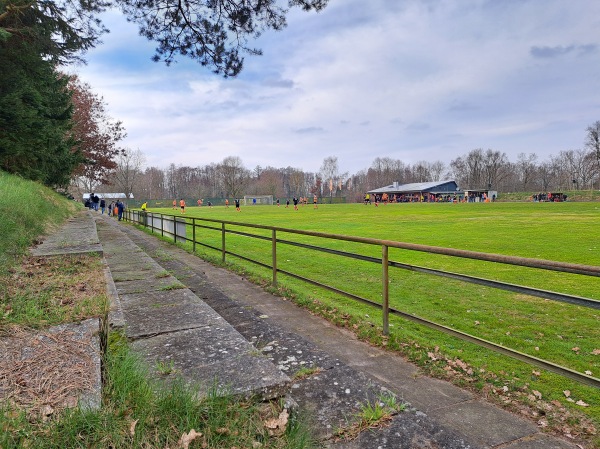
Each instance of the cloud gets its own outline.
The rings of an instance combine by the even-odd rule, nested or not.
[[[266,78],[262,83],[264,86],[271,87],[279,88],[292,89],[294,86],[294,81],[290,79],[286,79]]]
[[[537,152],[541,158],[581,144],[586,126],[599,118],[600,91],[596,89],[599,59],[596,18],[600,16],[600,2],[570,2],[567,8],[563,0],[502,1],[474,0],[422,1],[348,0],[330,3],[319,15],[292,10],[287,28],[277,33],[265,31],[254,45],[263,50],[263,56],[245,58],[245,69],[238,78],[224,80],[184,57],[170,67],[149,61],[156,45],[137,35],[137,28],[112,11],[106,22],[113,32],[105,37],[105,44],[88,53],[89,66],[80,68],[81,77],[106,99],[111,116],[124,122],[129,135],[123,145],[142,150],[150,163],[161,167],[171,163],[195,166],[218,162],[228,155],[240,156],[247,166],[295,166],[296,155],[303,154],[300,169],[317,171],[325,154],[338,156],[341,171],[355,172],[368,167],[374,158],[388,156],[410,163],[425,159],[447,162],[477,147],[493,148],[515,156],[522,152]]]
[[[321,127],[306,127],[308,128],[304,128],[296,129],[294,132],[298,134],[309,134],[322,133],[326,131]]]
[[[544,46],[540,47],[536,46],[532,47],[530,50],[531,55],[536,58],[553,58],[562,56],[571,53],[575,52],[580,55],[591,54],[597,52],[598,46],[595,44],[588,44],[584,45],[580,45],[558,46],[552,47]]]
[[[405,128],[409,131],[425,131],[430,129],[431,127],[428,123],[418,122],[414,122],[416,123],[412,123]]]

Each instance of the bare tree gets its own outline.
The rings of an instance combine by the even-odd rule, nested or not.
[[[596,172],[594,178],[596,179],[600,178],[600,121],[596,121],[586,129],[587,134],[586,136],[585,147],[591,152],[591,156],[595,163]],[[593,187],[593,180],[592,185]]]
[[[161,199],[169,197],[166,186],[164,170],[156,167],[150,167],[145,169],[144,173],[136,185],[138,186],[134,189],[134,193],[137,198],[152,199]]]
[[[483,165],[484,181],[483,188],[498,188],[498,186],[507,176],[510,172],[510,164],[506,154],[489,149],[484,153]]]
[[[225,196],[240,197],[242,194],[249,176],[248,170],[243,165],[241,158],[232,156],[228,156],[219,165],[219,171],[225,192]]]
[[[322,165],[320,169],[320,176],[324,184],[326,189],[328,189],[331,197],[333,196],[334,187],[337,183],[339,172],[338,160],[337,156],[329,156],[324,159]]]
[[[533,186],[532,187],[533,178],[537,168],[536,162],[537,160],[537,156],[534,152],[527,155],[524,153],[520,153],[518,156],[516,166],[522,191],[526,191],[531,190]]]
[[[483,170],[484,164],[484,155],[482,149],[476,149],[469,152],[466,156],[458,158],[450,162],[452,173],[458,184],[468,189],[475,188],[479,188],[483,187],[484,179],[484,174]]]
[[[139,149],[133,150],[126,148],[120,152],[116,159],[116,166],[113,178],[114,180],[114,184],[129,198],[136,188],[136,183],[142,173],[142,167],[145,162],[145,156]]]
[[[446,175],[446,165],[440,161],[435,162],[431,163],[429,165],[430,181],[440,181],[444,179]]]
[[[293,168],[288,168],[289,189],[287,195],[297,197],[304,193],[308,190],[305,177],[305,174],[302,170]]]

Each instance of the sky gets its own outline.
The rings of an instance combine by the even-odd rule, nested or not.
[[[423,161],[448,163],[476,148],[504,152],[513,163],[520,154],[537,153],[539,163],[564,150],[583,149],[586,128],[600,119],[600,1],[592,0],[333,0],[319,13],[291,10],[287,28],[279,32],[268,31],[250,45],[263,49],[263,56],[246,56],[244,70],[236,79],[225,79],[195,62],[181,57],[171,66],[150,61],[156,44],[138,35],[137,25],[126,22],[118,11],[109,11],[101,17],[112,33],[103,36],[103,43],[85,55],[88,65],[70,68],[106,102],[110,117],[123,122],[128,134],[120,146],[144,152],[147,166],[165,168],[170,164],[196,167],[222,161],[227,156],[239,156],[246,167],[292,167],[317,173],[325,157],[337,156],[340,172],[354,173],[368,168],[376,157],[390,157],[411,165]]]

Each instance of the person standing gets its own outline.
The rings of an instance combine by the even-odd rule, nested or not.
[[[104,198],[103,197],[100,201],[100,205],[101,213],[104,214],[106,206],[106,202]]]
[[[124,203],[122,203],[119,199],[116,204],[115,208],[117,212],[118,217],[118,221],[121,221],[122,219],[124,208]]]
[[[225,202],[225,207],[228,208],[229,206],[229,201],[226,197]]]
[[[174,199],[172,204],[173,206],[173,210],[176,210],[177,206],[177,203],[175,199]]]
[[[141,210],[144,212],[146,212],[147,208],[147,202],[144,202],[141,206]]]
[[[298,211],[298,199],[294,196],[293,198],[294,210]]]
[[[317,209],[318,208],[317,201],[317,197],[316,193],[313,197],[313,201],[314,209]]]
[[[185,214],[185,201],[184,199],[180,199],[180,203],[181,213],[184,214]]]
[[[237,197],[235,200],[235,205],[236,211],[240,212],[241,211],[240,206],[240,201]]]

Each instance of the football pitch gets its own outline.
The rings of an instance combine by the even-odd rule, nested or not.
[[[186,207],[186,218],[210,219],[388,240],[505,255],[600,266],[600,203],[566,203],[381,204],[377,207],[360,204],[320,204],[316,210],[311,203],[294,210],[292,206],[243,206],[238,213],[234,207]],[[391,307],[594,377],[600,377],[600,310],[549,300],[401,269],[390,268],[389,294]],[[352,326],[362,338],[399,350],[429,371],[446,378],[438,359],[465,362],[471,375],[459,378],[475,387],[491,382],[510,391],[536,391],[547,401],[556,401],[597,421],[600,416],[600,393],[597,388],[586,386],[471,344],[395,316],[390,317],[390,339],[377,334],[383,320],[377,309],[280,273],[277,283],[284,288],[280,293],[294,298],[308,307],[340,324]],[[389,248],[390,261],[464,274],[583,297],[600,300],[600,278]],[[381,265],[289,245],[277,244],[278,268],[337,288],[379,303],[382,296]],[[277,232],[277,238],[381,259],[381,247]],[[271,264],[271,242],[227,233],[227,250],[267,264]],[[227,261],[259,279],[269,280],[271,271],[229,255]],[[198,228],[196,240],[220,248],[220,231]],[[227,224],[227,229],[271,237],[271,232]],[[218,261],[220,252],[198,246],[197,251],[203,256]],[[181,213],[170,209],[152,209],[167,214]]]

